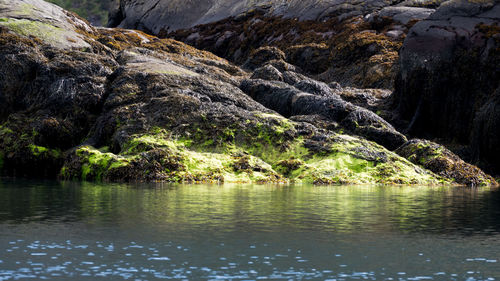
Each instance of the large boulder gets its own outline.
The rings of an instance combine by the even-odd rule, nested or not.
[[[407,37],[401,50],[400,69],[397,79],[394,97],[394,108],[399,116],[395,119],[401,129],[413,136],[428,138],[439,138],[445,143],[453,144],[461,155],[465,155],[467,159],[496,174],[500,173],[500,133],[499,113],[500,103],[500,3],[496,1],[472,1],[452,0],[445,3],[429,18],[414,25]]]

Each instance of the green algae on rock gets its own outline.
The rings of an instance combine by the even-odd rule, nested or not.
[[[0,173],[4,173],[16,176],[29,176],[55,178],[56,171],[62,163],[63,159],[61,151],[57,149],[48,148],[43,146],[35,145],[34,140],[37,134],[33,131],[25,131],[23,122],[27,120],[12,120],[12,119],[0,126]],[[6,127],[7,123],[11,127]]]
[[[108,175],[118,168],[126,166],[130,163],[130,159],[124,157],[120,157],[110,153],[103,152],[90,146],[82,146],[75,150],[75,157],[78,157],[78,161],[76,168],[73,158],[71,161],[61,168],[60,175],[63,179],[78,180],[93,180],[102,181],[108,179]],[[80,172],[79,174],[74,171]],[[81,164],[81,166],[77,165]]]
[[[190,140],[174,140],[164,129],[156,129],[153,133],[133,135],[118,154],[105,153],[90,147],[81,147],[76,150],[71,161],[64,166],[61,172],[62,177],[68,179],[76,178],[86,180],[99,180],[120,181],[126,172],[127,179],[140,181],[152,179],[174,182],[219,183],[291,183],[340,184],[366,184],[370,183],[389,184],[441,184],[448,183],[445,179],[412,164],[404,159],[376,144],[349,136],[339,135],[331,137],[329,141],[322,143],[325,147],[320,149],[307,142],[301,142],[297,147],[274,154],[269,152],[273,149],[282,150],[278,147],[268,147],[264,153],[253,151],[237,144],[225,147],[214,147],[211,152],[197,150],[197,145]],[[297,154],[296,148],[302,148],[302,155]]]
[[[396,153],[406,158],[412,162],[428,169],[443,177],[452,179],[456,183],[470,186],[497,185],[497,183],[494,178],[486,174],[478,168],[465,162],[445,147],[429,141],[417,139],[413,139],[396,150]]]

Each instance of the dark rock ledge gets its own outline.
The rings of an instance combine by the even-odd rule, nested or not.
[[[237,182],[299,182],[321,184],[460,184],[483,185],[496,184],[493,179],[448,151],[439,156],[456,164],[447,166],[443,173],[442,166],[424,162],[407,151],[429,155],[427,148],[400,148],[401,155],[408,156],[408,160],[391,151],[406,142],[406,137],[369,109],[376,108],[377,100],[370,90],[346,89],[336,84],[326,85],[293,71],[298,69],[278,61],[261,60],[265,69],[254,73],[259,79],[220,58],[171,39],[160,39],[135,30],[95,28],[73,14],[40,0],[0,1],[0,146],[0,170],[2,175],[102,181]]]

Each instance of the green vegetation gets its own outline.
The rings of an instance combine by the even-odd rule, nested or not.
[[[31,144],[29,146],[33,155],[36,156],[40,156],[42,154],[47,152],[48,150],[48,149],[44,147],[38,146]]]
[[[406,158],[416,164],[424,166],[431,161],[439,157],[442,157],[443,153],[443,147],[437,146],[433,147],[431,143],[427,143],[421,142],[413,146],[409,146],[409,150],[413,153]]]
[[[167,171],[169,177],[174,181],[205,182],[215,183],[228,182],[271,182],[280,181],[281,179],[269,164],[256,157],[242,153],[238,153],[235,148],[230,148],[220,149],[216,152],[203,152],[195,148],[190,140],[176,140],[169,137],[166,131],[159,129],[155,129],[149,134],[137,136],[131,139],[124,147],[122,151],[123,155],[136,155],[147,151],[162,150],[169,159],[168,166],[173,168]]]
[[[146,174],[172,182],[218,183],[247,183],[256,182],[334,184],[443,184],[447,182],[434,174],[418,167],[408,161],[372,142],[353,137],[342,135],[333,136],[326,142],[324,151],[311,151],[305,143],[309,140],[301,136],[287,142],[277,138],[285,129],[294,130],[294,122],[272,116],[266,116],[285,128],[274,131],[274,135],[266,130],[269,126],[257,126],[262,132],[249,131],[247,136],[241,136],[237,130],[226,128],[218,137],[223,139],[200,138],[196,136],[184,139],[173,137],[166,129],[154,128],[147,133],[134,135],[122,147],[118,154],[106,153],[91,147],[82,147],[76,151],[80,165],[69,174],[64,167],[60,174],[65,178],[80,177],[85,180],[114,180],[114,176],[123,174],[112,169],[127,167],[127,173],[140,180]],[[200,136],[209,136],[205,131],[198,128]],[[247,142],[240,140],[250,136],[255,137]]]
[[[84,146],[77,149],[76,154],[83,160],[83,164],[81,168],[81,179],[86,180],[90,178],[100,181],[104,179],[103,178],[108,171],[128,165],[130,161],[130,159],[123,157],[118,156],[111,153],[106,153],[96,149],[90,146]],[[63,176],[67,173],[67,168],[63,167],[61,171],[61,175]]]
[[[3,152],[0,151],[0,175],[3,168],[4,164],[4,157]]]
[[[113,1],[109,0],[103,0],[105,1],[97,0],[46,0],[63,8],[76,13],[82,17],[85,18],[95,25],[106,25],[108,20],[108,12],[112,5]]]

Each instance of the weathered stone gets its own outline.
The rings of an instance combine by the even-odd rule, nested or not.
[[[404,25],[408,24],[411,21],[419,21],[427,18],[436,10],[427,8],[413,7],[407,7],[400,6],[396,7],[386,7],[377,13],[373,16],[392,18],[394,22],[398,22]]]
[[[244,67],[252,70],[262,66],[267,63],[274,60],[284,60],[285,58],[285,54],[279,49],[275,47],[261,47],[255,51],[250,55],[248,59],[243,66]]]
[[[266,65],[264,66],[256,69],[253,73],[251,77],[251,79],[260,79],[272,81],[283,81],[283,77],[279,70],[278,70],[274,67],[271,65]]]
[[[336,1],[293,1],[285,3],[278,1],[268,1],[260,7],[258,2],[247,3],[246,11],[235,17],[231,17],[233,11],[229,12],[219,20],[177,30],[167,30],[157,33],[162,37],[172,37],[202,49],[208,50],[239,64],[244,64],[253,51],[263,46],[273,46],[285,51],[287,62],[301,68],[301,70],[285,69],[308,75],[313,75],[325,82],[337,81],[343,85],[367,88],[392,88],[396,71],[397,53],[409,27],[423,17],[418,13],[405,12],[400,6],[396,8],[401,13],[391,13],[394,17],[399,16],[405,19],[412,19],[404,25],[390,17],[381,17],[374,15],[382,8],[396,5],[400,1]],[[211,5],[212,11],[216,11],[222,7],[217,4]],[[426,9],[411,7],[406,9],[424,11]],[[233,6],[234,10],[242,8],[239,3]],[[189,11],[176,11],[180,13],[189,13]],[[148,13],[157,13],[155,9]],[[144,3],[134,3],[138,5],[144,5]],[[261,8],[251,9],[257,6]],[[274,66],[283,72],[281,68]]]
[[[18,0],[14,1],[4,0],[0,0],[0,10],[1,12],[0,25],[23,35],[37,37],[53,47],[60,48],[85,48],[90,46],[77,31],[80,30],[91,32],[93,28],[74,14],[72,14],[53,4],[48,3],[42,0]]]
[[[189,28],[199,25],[219,21],[233,16],[238,20],[244,20],[255,13],[263,13],[269,16],[278,16],[286,18],[297,18],[301,20],[323,20],[333,17],[342,19],[362,15],[400,1],[376,0],[359,1],[333,0],[318,1],[310,0],[293,1],[243,0],[199,0],[195,1],[175,0],[145,1],[121,0],[119,9],[113,13],[111,21],[115,26],[127,28],[138,28],[148,30],[156,34],[162,30],[174,31],[178,29]]]

